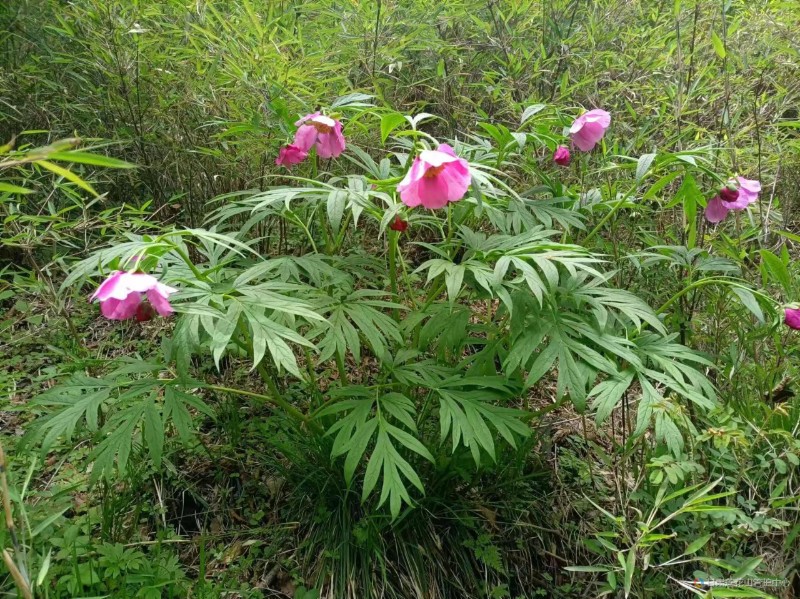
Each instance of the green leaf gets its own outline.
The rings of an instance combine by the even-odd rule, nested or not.
[[[192,407],[201,413],[214,419],[214,410],[198,397],[180,390],[171,385],[164,389],[164,404],[162,412],[162,420],[164,427],[170,420],[183,441],[189,440],[195,432],[192,417],[188,410],[187,405]]]
[[[633,576],[635,572],[636,562],[636,555],[635,548],[632,547],[628,552],[627,558],[624,565],[624,583],[625,597],[627,598],[630,594],[632,584]]]
[[[762,258],[763,264],[766,269],[771,276],[768,278],[779,282],[786,294],[791,293],[792,284],[791,283],[791,277],[786,266],[780,258],[768,250],[764,249],[759,251]]]
[[[440,436],[443,441],[449,433],[452,438],[452,452],[454,453],[461,444],[471,451],[476,466],[480,465],[481,450],[485,451],[494,461],[496,455],[494,439],[489,426],[493,427],[508,444],[516,448],[515,437],[527,437],[530,433],[530,428],[519,419],[525,412],[495,405],[491,400],[499,397],[489,391],[476,391],[457,389],[446,389],[441,387],[436,389],[440,399]]]
[[[375,446],[367,466],[362,494],[362,502],[366,499],[375,487],[380,473],[382,473],[382,488],[378,504],[380,508],[388,499],[392,518],[396,519],[403,503],[411,505],[411,498],[403,481],[404,478],[416,487],[420,492],[424,491],[421,480],[410,464],[400,455],[392,444],[388,432],[380,425]]]
[[[378,420],[374,418],[363,424],[352,437],[347,446],[347,454],[344,466],[344,473],[347,484],[349,485],[353,479],[355,471],[365,452],[368,444],[377,428]]]
[[[50,569],[52,554],[52,550],[50,550],[42,562],[42,565],[40,566],[36,581],[36,585],[37,587],[42,585]]]
[[[388,433],[405,447],[418,454],[432,463],[436,463],[429,450],[416,438],[407,432],[390,424],[386,424],[386,429]]]
[[[74,163],[79,163],[111,168],[122,168],[126,169],[137,168],[134,164],[121,160],[102,155],[95,154],[83,151],[65,151],[61,152],[52,152],[47,155],[48,159],[66,161]]]
[[[564,568],[565,570],[575,572],[600,573],[604,573],[609,571],[609,567],[599,566],[568,566]]]
[[[239,302],[232,302],[228,307],[226,314],[218,319],[212,333],[211,346],[215,363],[219,370],[219,361],[235,331],[243,308]]]
[[[592,404],[592,408],[596,410],[596,421],[599,426],[606,420],[629,387],[635,375],[635,371],[631,369],[627,369],[620,374],[620,376],[611,377],[595,386],[589,394],[589,397],[594,397]]]
[[[346,205],[348,196],[347,190],[333,190],[328,194],[327,203],[327,213],[330,224],[334,234],[338,234]]]
[[[72,172],[65,168],[45,160],[39,160],[34,163],[52,172],[61,176],[77,185],[95,196],[99,195],[91,185]]]
[[[530,387],[536,383],[545,374],[551,370],[560,350],[559,342],[553,340],[547,347],[541,350],[531,366],[525,383],[526,387]]]
[[[657,194],[675,179],[683,173],[679,170],[675,170],[662,177],[653,184],[643,196],[642,200],[649,200],[655,198]]]
[[[29,189],[8,183],[0,181],[0,193],[10,193],[19,194],[23,195],[33,193],[34,191]]]
[[[174,360],[176,365],[176,370],[180,378],[188,378],[192,352],[193,348],[191,339],[192,337],[191,330],[193,325],[197,326],[197,316],[183,316],[178,321],[173,332],[171,341],[165,337],[165,358],[167,361]]]
[[[710,539],[712,535],[708,534],[700,537],[691,542],[686,549],[683,555],[691,555],[695,553],[701,549]]]
[[[764,314],[758,302],[752,292],[744,288],[736,286],[730,286],[731,291],[740,299],[742,304],[754,315],[759,322],[764,323]]]
[[[724,44],[720,37],[716,33],[712,31],[711,38],[712,43],[714,50],[721,60],[726,57],[726,52]]]
[[[401,114],[396,112],[381,115],[380,129],[381,135],[381,142],[385,143],[388,137],[394,129],[395,129],[400,125],[405,123],[406,121],[405,117]]]
[[[527,121],[547,107],[547,104],[535,104],[525,108],[522,114],[520,121],[520,126],[524,125]]]
[[[448,300],[452,305],[454,303],[461,289],[466,268],[461,264],[451,264],[447,266],[446,271],[445,279],[447,290]]]
[[[636,169],[636,173],[635,175],[637,182],[641,182],[647,174],[651,166],[657,155],[658,154],[652,153],[647,153],[649,154],[644,154],[638,159]]]
[[[66,511],[72,509],[72,505],[69,505],[50,515],[33,529],[30,534],[30,538],[34,538],[46,530],[60,518],[61,518]]]
[[[681,453],[683,446],[683,438],[677,426],[669,415],[662,410],[657,413],[655,423],[655,439],[664,441],[668,449],[672,452],[676,459],[680,458]]]
[[[753,588],[734,588],[714,587],[713,594],[713,598],[750,598],[775,599],[775,596]]]
[[[94,483],[102,477],[109,481],[114,479],[114,459],[116,458],[118,477],[124,477],[132,447],[134,432],[141,423],[145,406],[144,402],[139,402],[129,408],[118,413],[114,417],[103,429],[110,432],[95,449],[90,456],[94,463],[90,477],[90,482]]]
[[[735,579],[743,578],[748,576],[760,565],[763,560],[763,556],[758,556],[745,560],[739,567],[731,577]]]

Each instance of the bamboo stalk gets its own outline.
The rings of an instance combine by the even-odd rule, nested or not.
[[[2,443],[0,443],[0,490],[2,493],[3,505],[5,516],[5,521],[10,537],[16,555],[20,555],[19,543],[14,522],[7,482],[5,454],[3,448]],[[12,577],[25,599],[32,599],[33,596],[31,590],[30,583],[20,571],[7,550],[3,549],[3,559]]]
[[[25,599],[34,599],[28,583],[20,572],[16,565],[13,561],[11,556],[5,548],[2,552],[3,556],[3,559],[11,575],[22,594]]]

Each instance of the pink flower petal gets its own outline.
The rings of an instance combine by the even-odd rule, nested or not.
[[[449,144],[445,143],[440,143],[437,148],[437,151],[442,152],[449,155],[453,157],[457,157],[457,156],[453,148]]]
[[[297,121],[295,122],[295,126],[300,126],[307,121],[315,118],[320,116],[321,114],[320,112],[316,112],[314,113],[308,114],[303,117],[302,117]]]
[[[455,155],[451,147],[442,143],[439,150],[425,150],[417,157],[397,189],[404,204],[410,207],[423,206],[430,209],[436,209],[444,207],[448,202],[454,202],[463,198],[471,182],[471,175],[467,161]]]
[[[120,284],[125,286],[128,290],[143,293],[155,287],[159,284],[157,279],[151,275],[139,272],[126,272],[121,275]]]
[[[447,178],[440,173],[438,176],[427,178],[422,178],[415,183],[416,192],[424,208],[437,209],[445,207],[449,201],[449,197],[451,193]]]
[[[611,115],[607,111],[600,109],[593,109],[582,115],[585,123],[596,123],[602,126],[604,130],[610,126],[611,120]]]
[[[403,179],[397,187],[397,190],[401,197],[401,199],[408,207],[415,207],[421,205],[421,199],[417,192],[416,181],[422,178],[426,169],[424,163],[417,156],[413,162],[411,167],[407,172]]]
[[[757,201],[759,192],[761,191],[761,185],[759,181],[755,180],[750,180],[740,176],[737,178],[739,185],[739,200],[743,200],[745,202],[742,209],[748,205]]]
[[[753,202],[744,194],[740,193],[736,200],[729,202],[724,201],[720,197],[720,200],[725,207],[729,210],[735,210],[740,211],[746,209],[749,204]]]
[[[168,295],[173,291],[165,292],[162,288],[170,289],[173,289],[162,285],[161,288],[157,288],[152,289],[147,292],[147,298],[149,302],[159,315],[165,317],[171,315],[174,311],[168,300]]]
[[[591,151],[604,135],[605,130],[600,123],[593,122],[588,122],[577,132],[573,134],[572,139],[576,147],[582,151]]]
[[[310,120],[315,121],[313,122],[319,123],[328,127],[334,127],[337,121],[327,116],[316,113]]]
[[[704,213],[706,219],[712,223],[718,223],[725,219],[729,211],[724,202],[720,198],[715,196],[708,203]]]
[[[570,128],[570,133],[575,144],[581,151],[590,151],[602,138],[606,130],[610,126],[611,118],[609,113],[601,109],[593,109],[580,116],[575,120]]]
[[[318,132],[313,126],[307,125],[301,125],[298,129],[295,134],[293,145],[303,152],[308,152],[314,145],[317,139]]]
[[[138,307],[141,302],[141,293],[132,292],[124,299],[110,298],[100,303],[101,313],[107,318],[113,320],[126,320],[132,318],[136,313]]]
[[[104,301],[114,296],[115,292],[120,296],[116,299],[124,299],[127,295],[127,290],[119,290],[119,284],[122,273],[122,271],[113,271],[107,278],[97,289],[90,299],[91,302],[97,299],[101,301]]]
[[[338,157],[345,150],[345,140],[339,129],[338,133],[335,129],[330,133],[325,133],[319,134],[318,141],[316,146],[318,155],[325,159]]]
[[[456,162],[460,159],[453,153],[451,148],[445,144],[439,145],[439,149],[444,145],[451,151],[447,152],[439,150],[424,150],[420,152],[419,159],[430,167],[438,167],[444,164]]]

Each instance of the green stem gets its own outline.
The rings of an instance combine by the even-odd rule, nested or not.
[[[325,240],[325,246],[326,254],[331,255],[334,251],[334,242],[332,238],[332,232],[329,231],[325,216],[325,212],[319,209],[319,224]]]
[[[405,259],[398,247],[398,255],[401,266],[402,267],[403,281],[405,285],[407,295],[413,305],[415,310],[419,307],[415,297],[413,288],[411,284]]]
[[[338,350],[335,353],[335,358],[340,379],[340,385],[344,386],[349,384],[349,380],[347,374],[342,354]]]
[[[316,433],[322,434],[324,431],[315,423],[311,421],[300,411],[284,399],[272,376],[267,370],[261,362],[255,367],[272,395],[268,396],[245,391],[241,391],[240,394],[264,399],[280,407],[292,418],[300,424],[305,424]],[[233,337],[234,342],[246,351],[249,351],[251,356],[252,341],[245,327],[238,325],[237,328],[246,341],[242,341],[236,336]]]
[[[281,408],[291,417],[300,424],[304,424],[316,432],[323,432],[319,425],[309,420],[303,413],[279,396],[272,396],[239,389],[216,385],[206,385],[207,388],[220,392],[229,393],[257,399],[273,404]]]
[[[691,290],[706,286],[706,285],[717,284],[728,285],[734,287],[739,287],[751,290],[741,284],[721,278],[707,278],[696,281],[687,286],[675,294],[660,307],[656,311],[657,314],[661,314],[671,305]]]
[[[291,211],[287,211],[290,216],[290,219],[297,223],[304,231],[312,247],[314,253],[318,253],[317,247],[312,235],[309,230],[305,223],[297,216]]]
[[[192,261],[186,252],[180,246],[174,245],[174,249],[176,253],[177,253],[190,269],[197,279],[209,282],[210,280],[208,276],[197,268]]]
[[[600,221],[592,231],[584,238],[583,242],[585,243],[598,233],[599,231],[605,224],[617,211],[632,194],[628,193],[623,196],[612,208]]]
[[[311,353],[308,347],[303,348],[306,361],[306,369],[309,379],[309,383],[313,396],[317,398],[321,397],[321,395],[317,382],[315,373],[313,367],[313,362]]]
[[[448,230],[447,235],[445,241],[445,245],[449,245],[452,237],[453,232],[452,219],[452,203],[448,203],[447,208],[447,222]]]
[[[397,260],[396,258],[399,232],[390,229],[387,233],[389,268],[390,286],[393,297],[393,301],[397,301],[398,297],[397,272]],[[399,318],[399,312],[397,308],[393,308],[392,313],[393,318],[396,322]]]

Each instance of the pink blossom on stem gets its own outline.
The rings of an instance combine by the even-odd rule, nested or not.
[[[456,202],[463,198],[471,182],[471,177],[468,162],[456,155],[452,147],[447,144],[440,144],[436,150],[424,150],[415,158],[411,167],[397,189],[404,204],[410,207],[422,206],[431,209],[443,208],[449,202]]]
[[[611,121],[611,117],[609,113],[601,109],[595,109],[585,113],[577,118],[573,123],[570,129],[570,133],[573,142],[578,149],[585,152],[591,151],[602,138],[610,125]]]
[[[100,302],[101,312],[106,318],[114,320],[125,320],[136,316],[138,320],[146,320],[149,306],[162,316],[172,315],[173,310],[168,300],[169,295],[178,290],[161,283],[154,277],[144,273],[115,271],[102,283],[91,297],[91,301],[97,300]],[[146,298],[147,307],[143,307],[143,303]]]
[[[718,223],[725,219],[730,210],[739,211],[744,210],[751,204],[757,201],[761,186],[760,182],[756,180],[750,180],[740,176],[734,179],[730,179],[720,190],[717,195],[709,201],[705,211],[705,218],[712,223]]]
[[[317,112],[303,117],[294,124],[298,126],[293,145],[302,151],[307,152],[315,146],[320,157],[325,159],[338,157],[345,150],[346,144],[342,131],[341,122]]]

